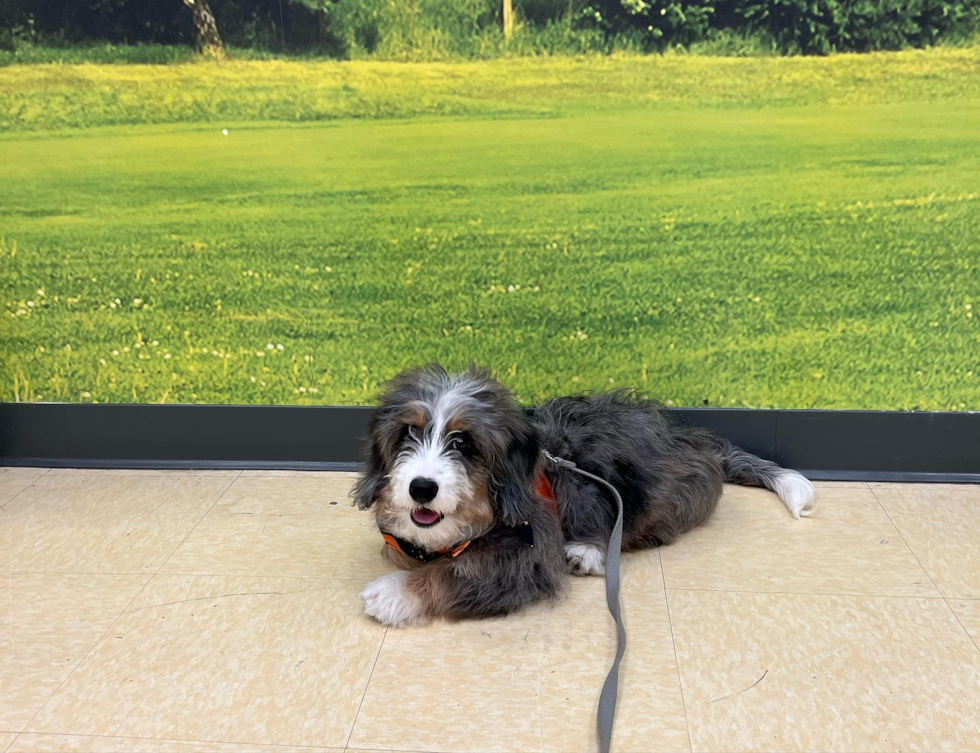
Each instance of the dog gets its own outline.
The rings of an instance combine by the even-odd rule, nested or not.
[[[624,504],[623,551],[668,545],[681,534],[706,522],[717,506],[725,482],[769,488],[781,498],[795,519],[810,515],[814,508],[814,488],[804,476],[746,452],[705,429],[680,425],[657,403],[629,390],[557,398],[533,408],[522,408],[504,385],[479,366],[454,375],[435,364],[402,372],[389,383],[370,422],[365,470],[350,493],[356,506],[372,510],[385,542],[384,555],[399,569],[372,582],[360,593],[366,614],[388,626],[422,625],[436,618],[459,619],[506,615],[534,602],[559,599],[569,575],[603,575],[607,541],[616,521],[616,505],[607,490],[570,470],[549,465],[545,452],[564,458],[617,487]]]

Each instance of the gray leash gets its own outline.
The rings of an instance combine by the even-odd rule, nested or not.
[[[609,753],[617,700],[619,667],[626,648],[626,633],[620,606],[620,559],[622,543],[623,519],[623,501],[617,489],[605,480],[578,467],[574,462],[554,456],[544,450],[545,457],[557,467],[569,469],[606,487],[613,495],[617,504],[617,518],[607,547],[605,585],[608,608],[617,626],[617,651],[600,693],[597,716],[597,724],[601,753]]]

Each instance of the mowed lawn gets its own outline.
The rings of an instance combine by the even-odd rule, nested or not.
[[[241,78],[208,66],[44,66],[0,69],[0,105],[14,105],[0,139],[0,399],[124,402],[365,403],[397,369],[427,361],[489,364],[526,400],[586,389],[634,385],[673,405],[980,410],[980,52],[939,51],[822,59],[716,60],[701,58],[648,58],[426,65],[249,63]],[[205,104],[181,111],[181,92]],[[282,88],[255,86],[255,76],[268,76]],[[213,69],[215,96],[200,94]]]

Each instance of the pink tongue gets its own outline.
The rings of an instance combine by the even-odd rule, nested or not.
[[[414,520],[420,524],[427,525],[434,523],[439,519],[440,515],[439,513],[433,510],[425,508],[414,508],[411,514]]]

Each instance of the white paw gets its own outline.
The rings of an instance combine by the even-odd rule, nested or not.
[[[425,624],[428,620],[422,613],[420,600],[408,590],[409,572],[399,571],[384,576],[368,584],[360,594],[365,613],[383,624],[396,627]]]
[[[773,489],[783,501],[795,519],[812,515],[815,510],[815,491],[810,481],[797,472],[788,470],[781,470],[773,481]]]
[[[599,547],[594,545],[579,543],[565,544],[566,560],[572,574],[584,576],[593,575],[603,575],[605,571],[604,564],[604,551]]]

